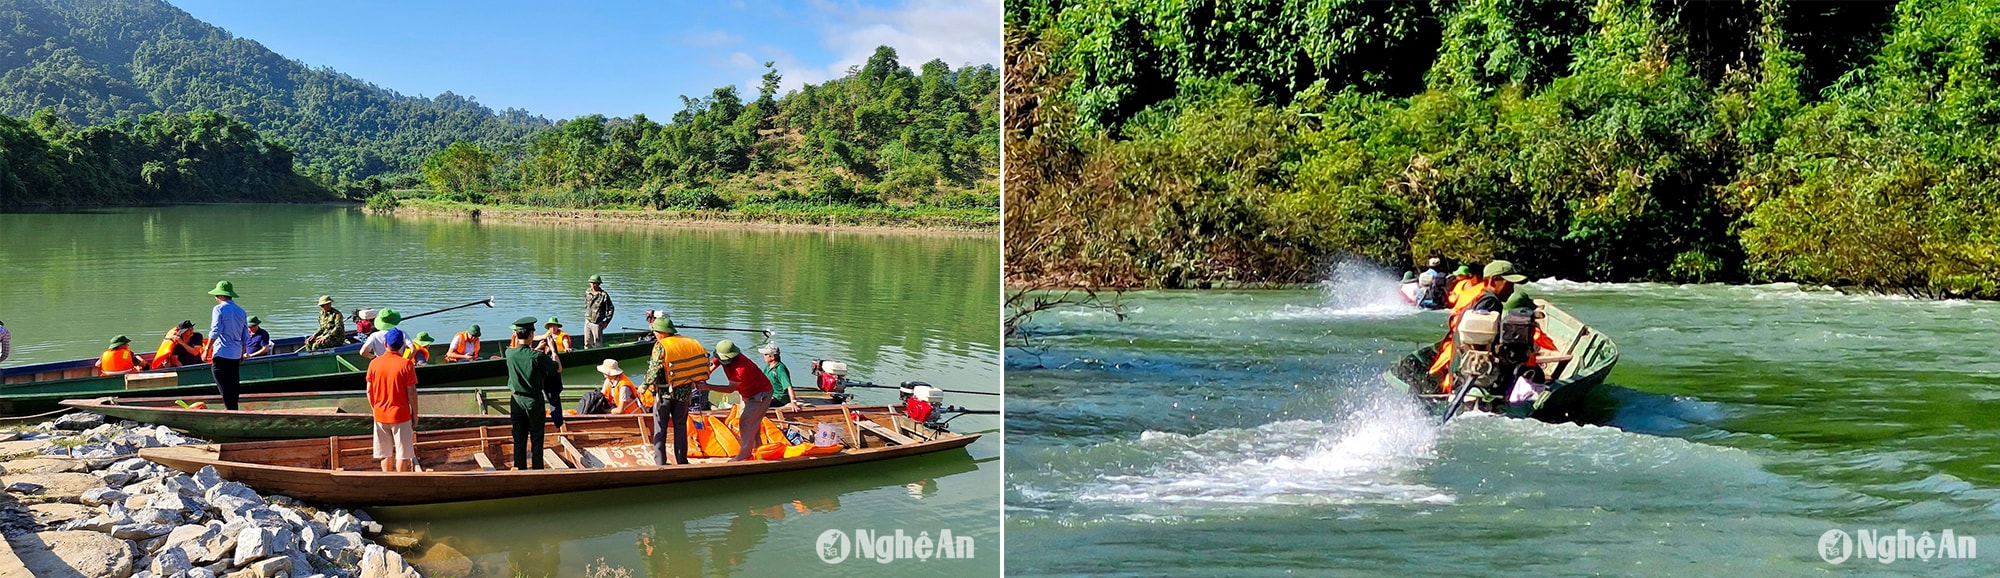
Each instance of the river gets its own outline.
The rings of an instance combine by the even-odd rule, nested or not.
[[[1754,286],[1571,283],[1547,280],[1527,285],[1617,341],[1624,355],[1593,402],[1598,414],[1588,426],[1470,415],[1442,426],[1378,376],[1394,359],[1441,335],[1442,312],[1419,313],[1392,297],[1393,278],[1351,269],[1316,290],[1127,293],[1127,320],[1080,310],[1044,312],[1033,323],[1042,334],[1027,350],[1008,349],[1007,533],[1009,574],[1453,576],[1819,576],[1828,574],[1990,576],[2000,573],[2000,371],[1992,337],[2000,327],[2000,303],[1913,300],[1774,285]],[[1946,529],[1977,539],[1977,559],[1865,559],[1859,543],[1838,566],[1820,556],[1819,541],[1832,530],[1894,534],[1934,540]]]
[[[609,224],[554,224],[376,216],[348,207],[221,205],[0,215],[0,318],[14,335],[10,365],[96,356],[113,335],[126,334],[143,349],[183,318],[205,329],[215,280],[232,280],[241,304],[276,337],[307,334],[316,328],[316,297],[330,294],[342,310],[388,306],[412,314],[493,297],[497,305],[441,313],[404,324],[442,340],[471,324],[481,324],[489,339],[519,316],[560,317],[579,340],[587,277],[601,273],[618,309],[614,325],[639,327],[645,309],[666,309],[682,324],[772,329],[798,384],[809,384],[808,363],[816,357],[848,361],[857,379],[882,383],[922,380],[953,390],[999,391],[998,240],[989,235],[758,229],[735,225],[668,227]],[[997,573],[999,566],[999,435],[988,435],[962,452],[774,476],[510,501],[370,510],[388,523],[413,528],[467,555],[484,576],[527,572],[579,577],[599,561],[637,576],[824,573],[869,576]],[[938,534],[943,529],[974,539],[973,558],[885,564],[853,560],[830,566],[815,554],[815,539],[831,529]],[[952,422],[954,431],[998,433],[999,418],[974,414]],[[944,403],[983,409],[997,408],[996,397],[960,395]],[[724,338],[754,342],[755,335],[688,330],[707,345]],[[859,403],[893,403],[894,391],[857,390]],[[588,368],[569,368],[567,382],[594,385],[599,378]],[[624,360],[628,372],[641,370],[644,360]]]

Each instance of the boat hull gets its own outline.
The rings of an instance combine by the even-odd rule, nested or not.
[[[1540,322],[1543,330],[1558,346],[1558,352],[1572,356],[1570,360],[1544,365],[1543,370],[1550,377],[1545,395],[1536,400],[1517,403],[1495,400],[1487,409],[1492,412],[1513,417],[1533,418],[1551,422],[1569,421],[1583,409],[1589,393],[1602,384],[1618,360],[1618,348],[1608,337],[1595,331],[1568,313],[1543,300],[1537,299],[1537,303],[1546,315]],[[1428,369],[1438,354],[1439,344],[1429,344],[1402,358],[1382,375],[1392,386],[1407,389],[1428,403],[1435,412],[1443,413],[1450,402],[1449,397],[1440,391],[1440,376],[1428,374]]]
[[[221,410],[218,395],[184,398],[101,398],[63,401],[62,406],[133,421],[162,425],[211,440],[270,440],[312,437],[371,435],[374,424],[365,392],[315,392],[301,394],[271,393],[243,395],[239,400],[241,411]],[[505,427],[511,422],[503,405],[509,397],[506,387],[495,387],[422,390],[419,407],[460,406],[496,407],[499,411],[483,414],[423,414],[418,421],[417,431],[432,431],[487,426]],[[566,416],[566,421],[576,422],[652,415],[644,414]],[[175,401],[205,402],[210,409],[181,408]],[[330,413],[337,408],[345,413]]]

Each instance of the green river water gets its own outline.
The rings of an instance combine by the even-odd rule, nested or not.
[[[1447,576],[2000,576],[2000,357],[1993,353],[2000,303],[1921,301],[1774,286],[1536,283],[1527,286],[1616,340],[1624,355],[1592,403],[1595,425],[1556,424],[1483,416],[1462,417],[1443,427],[1402,393],[1388,390],[1379,375],[1395,358],[1441,335],[1442,314],[1402,306],[1387,275],[1347,270],[1317,290],[1128,293],[1128,320],[1076,310],[1042,313],[1034,324],[1044,334],[1030,351],[1008,349],[1007,533],[1009,574]],[[1976,539],[1975,559],[1864,559],[1859,543],[1840,565],[1821,558],[1820,539],[1835,530],[1937,537],[1945,529]]]
[[[238,301],[276,337],[309,334],[316,326],[316,296],[330,293],[341,309],[390,306],[409,314],[495,296],[497,307],[449,311],[404,324],[444,340],[473,322],[492,337],[518,316],[561,316],[580,341],[586,277],[601,273],[617,307],[616,325],[640,327],[645,309],[667,309],[680,323],[773,329],[797,384],[810,386],[810,359],[840,359],[853,365],[852,377],[884,384],[920,379],[950,389],[998,392],[998,239],[989,236],[748,229],[739,225],[688,227],[492,222],[371,216],[352,208],[316,206],[196,206],[0,216],[0,320],[12,331],[15,351],[8,365],[96,356],[110,337],[123,333],[145,348],[181,319],[193,319],[205,332],[214,281],[228,278],[242,296]],[[987,435],[965,451],[799,473],[509,501],[369,510],[386,522],[415,528],[469,556],[481,575],[581,576],[598,561],[644,576],[823,574],[876,576],[997,573],[999,566],[999,435]],[[827,530],[970,535],[975,547],[972,559],[826,564],[815,554],[815,541]],[[974,415],[953,421],[954,431],[998,433],[999,418]],[[944,402],[982,409],[998,407],[998,397],[961,395]],[[755,342],[754,335],[688,330],[707,345],[724,338]],[[894,391],[859,390],[859,403],[894,403]],[[599,379],[589,368],[569,368],[569,383],[594,385]],[[644,360],[624,360],[627,371],[639,372]]]

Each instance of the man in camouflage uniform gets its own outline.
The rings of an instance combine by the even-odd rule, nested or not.
[[[695,394],[694,384],[706,382],[712,370],[707,350],[694,339],[679,335],[670,318],[662,315],[649,326],[656,338],[650,357],[644,385],[655,392],[654,421],[652,440],[654,464],[668,465],[665,449],[669,419],[671,423],[675,464],[687,464],[687,426],[690,401]]]
[[[333,301],[330,296],[322,295],[318,301],[321,311],[319,317],[319,329],[305,340],[304,349],[312,350],[334,348],[346,343],[346,329],[343,316],[339,310],[333,307]]]
[[[585,317],[584,348],[596,348],[602,346],[603,336],[615,313],[615,307],[607,292],[603,291],[601,287],[602,277],[594,274],[589,279],[590,287],[586,294],[587,299]]]

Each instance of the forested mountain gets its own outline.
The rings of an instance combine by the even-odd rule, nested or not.
[[[517,108],[496,113],[469,98],[447,93],[429,98],[406,96],[326,68],[316,69],[277,54],[259,44],[203,22],[161,0],[0,0],[0,113],[23,119],[46,107],[76,126],[100,125],[156,112],[214,111],[252,126],[263,136],[291,145],[304,172],[331,183],[394,172],[414,173],[425,157],[458,139],[504,147],[552,124]]]
[[[1021,0],[1007,2],[1007,267],[1013,280],[1108,285],[1200,286],[1219,281],[1306,281],[1320,278],[1329,259],[1352,254],[1401,268],[1432,255],[1470,262],[1507,257],[1539,276],[1611,281],[1801,281],[1962,296],[2000,297],[2000,51],[2000,0],[1829,2],[1794,0],[1233,0]]]

